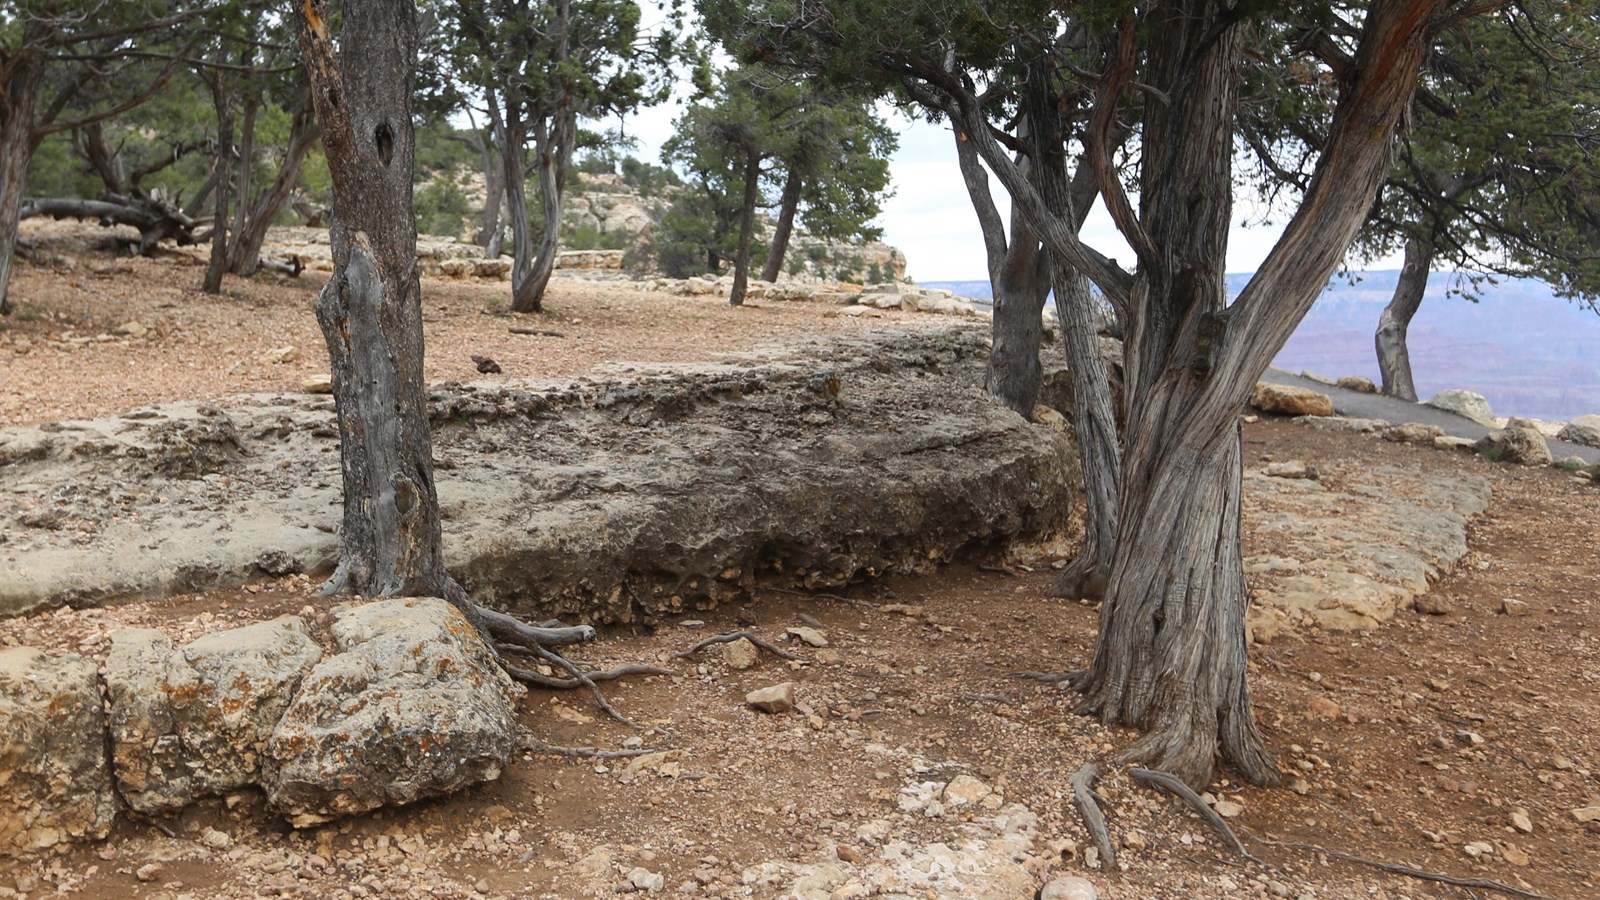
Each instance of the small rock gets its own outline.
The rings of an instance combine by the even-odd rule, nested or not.
[[[1524,833],[1532,833],[1533,829],[1531,818],[1527,810],[1522,808],[1517,808],[1510,814],[1510,820],[1513,827],[1518,831]]]
[[[1444,693],[1449,691],[1451,687],[1450,683],[1443,679],[1436,677],[1429,677],[1425,682],[1428,688],[1433,691],[1439,693]]]
[[[301,384],[302,392],[310,394],[332,394],[332,388],[331,375],[325,373],[305,379]]]
[[[201,841],[204,845],[213,849],[227,849],[232,843],[232,838],[226,833],[216,829],[208,827],[202,832]]]
[[[1315,480],[1319,477],[1316,469],[1299,460],[1270,463],[1263,470],[1264,476],[1288,479],[1304,479]]]
[[[835,847],[835,853],[838,859],[844,862],[855,864],[861,863],[862,857],[860,851],[852,846],[842,844]]]
[[[1493,845],[1485,841],[1474,841],[1465,845],[1464,852],[1470,857],[1476,858],[1482,856],[1495,854]]]
[[[1493,428],[1498,424],[1488,400],[1482,395],[1468,390],[1452,389],[1439,392],[1426,401],[1426,405],[1454,413],[1486,427]]]
[[[628,873],[628,881],[635,889],[653,893],[662,891],[665,886],[665,879],[663,875],[651,872],[643,867],[636,867]]]
[[[730,668],[737,670],[748,670],[759,663],[759,651],[755,644],[742,637],[736,640],[722,645],[722,653],[724,661]]]
[[[1434,437],[1433,444],[1435,449],[1447,451],[1473,451],[1477,443],[1473,439],[1448,435]]]
[[[1337,381],[1335,385],[1343,389],[1364,393],[1373,394],[1377,393],[1378,389],[1374,382],[1367,378],[1359,376],[1342,376]]]
[[[1531,860],[1527,853],[1513,844],[1504,843],[1499,846],[1499,855],[1509,863],[1520,867],[1528,865]]]
[[[807,626],[798,626],[787,628],[786,633],[811,647],[819,648],[829,646],[828,640],[821,631]]]
[[[143,337],[149,333],[149,329],[141,323],[137,321],[131,321],[115,327],[112,331],[113,334],[135,338]]]
[[[1600,822],[1600,805],[1593,805],[1574,809],[1570,812],[1574,819],[1581,824]]]
[[[794,690],[795,686],[793,682],[786,682],[749,692],[745,699],[746,704],[759,711],[770,713],[784,713],[792,710],[794,705]]]
[[[1436,616],[1447,615],[1453,611],[1454,604],[1449,598],[1432,594],[1425,594],[1415,598],[1414,603],[1415,609],[1422,614]]]
[[[1146,840],[1143,835],[1136,831],[1129,831],[1122,836],[1121,843],[1125,849],[1137,851],[1145,849],[1148,845]]]
[[[1045,884],[1038,894],[1039,900],[1097,900],[1098,894],[1093,884],[1086,879],[1075,876],[1064,876],[1056,878]],[[1096,852],[1090,847],[1085,856],[1087,862],[1088,852]]]
[[[136,879],[141,882],[151,882],[161,878],[164,873],[164,869],[162,865],[158,863],[148,863],[136,869],[135,874]]]
[[[1392,442],[1403,443],[1420,444],[1432,446],[1437,438],[1444,437],[1445,433],[1443,429],[1437,426],[1419,423],[1406,423],[1398,425],[1393,425],[1383,431],[1384,439]]]
[[[300,358],[300,352],[296,346],[283,346],[281,347],[273,348],[263,353],[258,357],[258,361],[265,364],[285,364],[294,362]]]
[[[1234,818],[1241,814],[1244,810],[1243,805],[1237,802],[1223,799],[1225,800],[1219,800],[1213,805],[1213,809],[1220,815],[1226,818]]]
[[[1334,416],[1331,400],[1327,395],[1307,389],[1259,382],[1252,393],[1251,405],[1264,412],[1295,416]]]
[[[1308,701],[1306,707],[1307,715],[1312,718],[1333,720],[1340,716],[1341,710],[1337,703],[1325,697],[1317,696]]]
[[[1527,615],[1530,609],[1527,603],[1515,598],[1504,598],[1501,604],[1501,611],[1506,615],[1512,617],[1521,617]]]
[[[470,358],[479,374],[498,374],[503,373],[503,368],[493,359],[489,357],[477,355],[471,355]]]

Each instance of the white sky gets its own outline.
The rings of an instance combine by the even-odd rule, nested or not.
[[[890,161],[895,194],[885,205],[878,223],[884,228],[884,241],[900,249],[908,259],[907,274],[916,281],[985,280],[987,275],[981,232],[961,178],[949,126],[910,120],[896,114],[889,121],[900,129],[899,148]],[[625,131],[641,143],[633,154],[644,160],[659,164],[660,146],[670,135],[680,107],[674,102],[629,116]],[[1278,217],[1275,226],[1246,228],[1237,221],[1230,235],[1227,268],[1229,273],[1252,272],[1266,256],[1281,229],[1283,217]],[[1098,203],[1081,232],[1087,244],[1128,266],[1134,256]],[[991,175],[991,192],[1003,215],[1009,215],[1008,196]],[[1400,256],[1367,262],[1361,267],[1374,270],[1400,268]]]

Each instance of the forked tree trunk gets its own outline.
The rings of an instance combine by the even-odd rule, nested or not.
[[[14,307],[9,292],[19,225],[28,169],[35,144],[32,132],[35,102],[44,61],[36,54],[24,53],[15,61],[16,68],[6,86],[8,106],[0,115],[0,315],[9,315]]]
[[[1431,243],[1417,238],[1407,240],[1402,271],[1392,298],[1381,314],[1375,337],[1375,344],[1384,395],[1414,402],[1418,399],[1413,379],[1407,343],[1408,328],[1422,301],[1426,290],[1433,253]]]
[[[563,223],[564,189],[576,132],[576,121],[567,113],[555,115],[553,128],[540,121],[535,127],[535,151],[541,191],[541,205],[544,221],[539,244],[521,280],[513,279],[513,295],[512,310],[519,312],[539,312],[542,308],[542,300],[555,267]]]
[[[733,280],[728,303],[733,306],[742,306],[747,289],[748,273],[753,243],[755,211],[759,198],[759,183],[761,156],[753,150],[746,150],[747,157],[744,174],[744,185],[740,213],[740,231],[734,263]]]
[[[798,167],[791,167],[781,195],[779,215],[775,225],[773,239],[760,276],[761,280],[768,282],[776,282],[780,275],[792,233],[803,184]]]
[[[228,250],[228,271],[240,275],[252,275],[260,265],[261,250],[273,221],[292,197],[299,170],[306,156],[320,136],[320,127],[308,96],[303,96],[296,101],[288,146],[272,183],[260,197],[256,198]],[[242,195],[237,201],[242,205],[247,201]]]
[[[309,0],[296,6],[302,52],[309,69],[333,186],[334,212],[330,234],[336,270],[318,300],[317,315],[329,349],[341,447],[344,494],[343,532],[338,567],[323,589],[327,592],[353,591],[365,595],[433,595],[465,604],[465,595],[444,570],[423,377],[423,339],[412,198],[413,148],[411,81],[417,46],[415,5],[404,0],[349,0],[344,4],[342,49],[336,61],[323,0]]]
[[[513,309],[521,311],[518,306],[518,286],[528,283],[531,277],[534,254],[531,226],[528,215],[526,192],[526,146],[527,134],[520,107],[509,102],[504,110],[499,107],[492,91],[486,98],[492,125],[501,150],[500,159],[511,234]]]

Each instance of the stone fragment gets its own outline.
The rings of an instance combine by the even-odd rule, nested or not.
[[[1546,439],[1536,428],[1523,424],[1508,424],[1505,428],[1492,431],[1476,442],[1475,449],[1490,460],[1528,466],[1546,466],[1551,464],[1552,458]]]
[[[662,891],[665,886],[665,877],[658,873],[654,873],[643,867],[636,867],[628,873],[628,881],[636,890],[654,893]]]
[[[1374,394],[1378,393],[1378,388],[1370,379],[1360,376],[1344,376],[1337,379],[1336,386],[1341,388],[1362,393]]]
[[[1519,867],[1527,866],[1531,861],[1529,855],[1520,848],[1513,844],[1503,842],[1498,847],[1499,855],[1509,863]]]
[[[1466,844],[1463,849],[1466,854],[1470,857],[1476,858],[1482,856],[1494,854],[1494,846],[1488,842],[1484,841],[1474,841]]]
[[[1435,408],[1454,413],[1486,427],[1493,428],[1497,426],[1498,422],[1486,398],[1482,395],[1468,390],[1451,389],[1437,393],[1424,404]]]
[[[1405,423],[1398,425],[1394,425],[1384,430],[1383,435],[1384,439],[1392,442],[1418,444],[1432,446],[1437,438],[1446,436],[1444,430],[1438,426],[1420,423]]]
[[[1512,617],[1519,617],[1527,615],[1531,609],[1527,603],[1519,599],[1513,598],[1504,598],[1501,603],[1501,611],[1506,615]]]
[[[1557,435],[1559,440],[1594,447],[1600,447],[1600,415],[1580,415],[1568,422]]]
[[[1316,469],[1308,465],[1302,459],[1270,463],[1263,470],[1263,476],[1290,479],[1303,479],[1316,480],[1318,476]]]
[[[722,653],[725,663],[731,668],[737,670],[748,670],[759,663],[759,651],[755,644],[742,637],[722,645]]]
[[[162,877],[165,873],[164,867],[160,863],[152,862],[138,867],[135,871],[135,876],[138,881],[146,883],[155,881]]]
[[[1449,598],[1434,594],[1424,594],[1417,597],[1413,603],[1418,612],[1427,615],[1442,616],[1453,612],[1454,604]]]
[[[325,373],[310,377],[304,380],[301,385],[302,392],[310,394],[332,394],[332,388],[331,375]]]
[[[0,648],[0,857],[20,856],[48,849],[64,842],[104,838],[113,823],[118,808],[106,756],[102,703],[95,664],[75,654],[49,656],[31,647]]]
[[[1294,423],[1325,431],[1367,433],[1382,431],[1391,426],[1387,420],[1363,418],[1347,418],[1335,416],[1303,416],[1293,419]]]
[[[805,626],[797,626],[786,629],[787,634],[807,645],[815,648],[826,647],[829,643],[825,635],[817,629]]]
[[[270,806],[289,817],[293,827],[306,827],[387,805],[400,805],[496,779],[518,746],[513,702],[522,693],[498,665],[466,618],[448,602],[437,598],[396,598],[340,607],[331,631],[340,652],[316,665],[270,739],[264,782]]]
[[[1591,806],[1582,807],[1571,810],[1572,817],[1580,824],[1585,824],[1600,821],[1600,805],[1589,805]]]
[[[116,327],[112,331],[113,334],[133,338],[138,338],[143,337],[149,333],[149,328],[137,321],[130,321]]]
[[[1341,710],[1338,704],[1332,700],[1321,696],[1317,696],[1310,699],[1306,705],[1307,717],[1318,719],[1335,719],[1340,715]]]
[[[1433,442],[1434,449],[1449,451],[1472,451],[1477,443],[1473,439],[1448,435],[1442,435],[1434,437]]]
[[[1333,416],[1334,412],[1331,400],[1328,396],[1309,389],[1259,382],[1254,389],[1251,404],[1263,412],[1294,416]]]
[[[973,776],[962,773],[943,788],[941,800],[948,807],[971,806],[975,807],[987,800],[993,800],[992,805],[998,808],[1000,798],[992,787]]]
[[[266,744],[289,705],[296,687],[321,657],[320,648],[310,639],[305,622],[298,617],[287,616],[243,628],[206,635],[175,651],[164,633],[151,629],[125,629],[114,633],[106,666],[106,681],[111,701],[110,729],[118,789],[131,808],[146,815],[173,812],[204,796],[221,794],[259,781]]]
[[[1526,809],[1520,808],[1516,808],[1510,815],[1510,820],[1513,827],[1518,831],[1524,833],[1533,833],[1533,826],[1530,815]]]
[[[1076,876],[1062,876],[1051,880],[1042,887],[1038,895],[1039,900],[1097,900],[1099,894],[1093,884],[1086,879]]]
[[[297,361],[300,357],[300,352],[297,347],[290,345],[268,349],[258,357],[258,361],[264,364],[285,364]]]
[[[1231,818],[1239,816],[1244,810],[1243,805],[1235,801],[1223,799],[1213,804],[1213,809],[1220,815],[1226,818]]]
[[[795,686],[793,682],[786,682],[749,692],[745,699],[746,704],[759,711],[770,713],[783,713],[792,710],[794,705],[794,690]]]

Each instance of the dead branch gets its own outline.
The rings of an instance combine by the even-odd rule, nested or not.
[[[591,676],[569,660],[542,646],[532,648],[537,656],[565,670],[581,685],[589,688],[601,709],[618,721],[636,729],[643,729],[640,725],[623,714],[610,704]]]
[[[734,642],[742,638],[749,641],[756,646],[784,659],[809,664],[810,660],[788,652],[759,637],[748,631],[742,630],[703,639],[687,650],[672,654],[669,659],[691,658],[701,650],[711,645]]]
[[[670,676],[676,673],[669,670],[653,666],[635,664],[619,666],[612,669],[585,672],[589,680],[593,682],[611,681],[630,676],[639,675]],[[555,690],[568,690],[583,686],[583,682],[575,678],[561,678],[523,669],[517,669],[514,675],[518,680]],[[508,674],[514,668],[508,667]]]
[[[303,272],[305,267],[302,259],[297,255],[290,255],[288,260],[276,260],[265,258],[258,260],[258,268],[272,271],[292,277],[297,277]]]
[[[1070,670],[1062,673],[1051,673],[1035,671],[1018,671],[1010,673],[1010,677],[1037,681],[1050,684],[1068,684],[1083,675],[1085,670]]]
[[[507,330],[513,334],[564,338],[564,333],[556,330],[528,327],[512,327]]]
[[[1263,861],[1249,852],[1244,846],[1230,825],[1183,782],[1172,775],[1138,767],[1129,767],[1128,772],[1131,777],[1154,785],[1182,799],[1222,836],[1230,847],[1246,859],[1258,865],[1266,865]]]
[[[1098,766],[1093,762],[1087,762],[1069,779],[1077,807],[1104,860],[1103,868],[1108,871],[1115,869],[1115,853],[1104,817],[1093,790],[1093,785],[1099,774]]]

